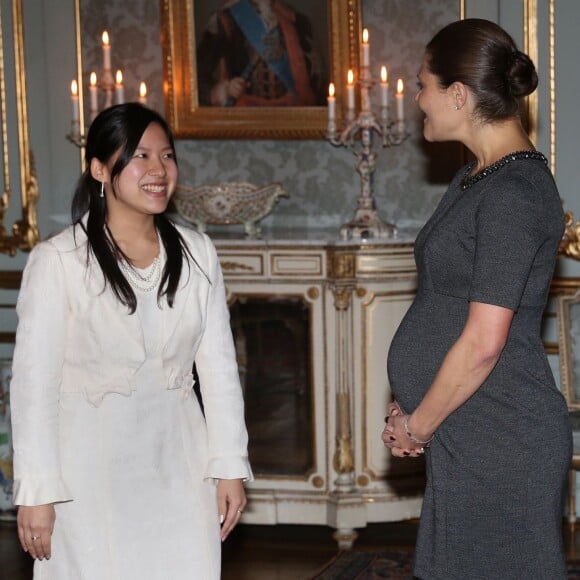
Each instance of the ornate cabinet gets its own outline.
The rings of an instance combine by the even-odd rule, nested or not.
[[[250,457],[257,479],[247,486],[249,502],[242,521],[259,524],[326,524],[336,529],[335,537],[341,547],[350,547],[358,535],[355,530],[371,522],[400,520],[419,516],[424,470],[422,460],[396,460],[384,448],[380,438],[390,391],[386,371],[386,357],[391,338],[415,294],[416,278],[411,238],[368,243],[337,241],[330,237],[313,236],[298,239],[270,237],[260,240],[215,239],[226,283],[246,405],[246,415],[250,437]]]

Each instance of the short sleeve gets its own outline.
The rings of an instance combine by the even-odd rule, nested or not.
[[[475,257],[469,296],[469,301],[486,303],[504,307],[517,312],[537,252],[546,239],[546,229],[542,224],[543,206],[541,194],[536,187],[523,177],[518,175],[502,180],[497,180],[489,190],[485,191],[475,217],[476,240]]]

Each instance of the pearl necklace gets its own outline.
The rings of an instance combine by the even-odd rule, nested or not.
[[[497,161],[487,166],[477,173],[473,175],[470,174],[475,165],[476,161],[470,162],[460,182],[460,188],[464,191],[482,179],[495,172],[511,162],[520,159],[529,159],[542,160],[547,166],[548,160],[541,152],[533,150],[529,150],[527,151],[518,151],[508,154]]]
[[[141,271],[146,272],[142,275],[135,267],[129,264],[123,259],[119,261],[120,267],[126,276],[128,281],[134,288],[143,292],[149,292],[158,286],[161,278],[161,261],[159,256],[157,256],[149,267]]]

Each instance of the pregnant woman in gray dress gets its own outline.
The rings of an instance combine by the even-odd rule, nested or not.
[[[415,254],[419,276],[418,295],[400,326],[389,350],[388,373],[395,397],[382,438],[395,456],[426,455],[427,483],[416,551],[415,575],[422,580],[556,580],[566,578],[562,536],[562,497],[571,454],[571,435],[566,405],[555,384],[540,338],[541,322],[563,228],[562,205],[545,157],[535,150],[519,120],[518,99],[532,92],[538,83],[534,65],[499,26],[485,20],[467,19],[444,27],[427,46],[420,73],[416,100],[424,115],[424,136],[429,141],[460,141],[473,153],[475,160],[459,171],[430,220],[417,237]]]

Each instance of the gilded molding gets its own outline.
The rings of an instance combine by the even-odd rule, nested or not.
[[[365,475],[359,475],[359,477],[357,479],[357,485],[360,487],[364,487],[368,486],[370,482],[369,478]]]
[[[580,277],[568,277],[566,278],[553,278],[550,288],[550,295],[555,296],[562,294],[570,295],[571,294],[575,294],[580,287]]]
[[[550,167],[553,174],[556,172],[556,112],[555,108],[556,104],[555,53],[555,0],[549,0],[549,64],[549,82],[550,104]]]
[[[355,276],[356,268],[356,258],[354,254],[339,254],[330,254],[329,277],[335,279],[352,278]]]
[[[574,338],[570,336],[570,306],[580,304],[580,289],[575,294],[566,296],[559,296],[557,299],[557,306],[559,322],[559,338],[561,390],[570,411],[576,411],[580,410],[580,401],[576,395],[574,387],[574,342]]]
[[[565,212],[565,228],[559,249],[559,254],[568,257],[578,260],[580,260],[580,222],[574,221],[574,217],[572,212]]]
[[[316,287],[310,287],[307,291],[306,296],[312,300],[314,300],[318,299],[320,295],[320,290]]]
[[[230,271],[242,270],[252,272],[255,270],[250,266],[244,264],[236,262],[225,261],[220,263],[221,267],[223,271],[232,272]]]
[[[537,5],[537,0],[524,0],[524,50],[530,57],[534,63],[538,64],[538,43],[537,30],[538,26]],[[536,146],[538,139],[538,92],[535,91],[526,98],[526,104],[528,120],[528,132],[531,140]]]
[[[12,194],[11,188],[9,139],[7,119],[11,115],[7,109],[6,88],[6,67],[2,28],[2,11],[0,6],[0,103],[2,122],[2,152],[4,187],[0,203],[0,252],[13,256],[20,250],[29,251],[38,242],[39,236],[37,221],[37,205],[39,194],[39,188],[32,154],[29,143],[27,101],[22,0],[12,0],[12,23],[14,50],[14,72],[16,83],[16,111],[18,135],[20,182],[21,219],[12,224],[12,234],[7,234],[4,220]]]
[[[339,287],[333,287],[332,290],[334,298],[334,305],[337,311],[344,311],[348,309],[350,305],[351,301],[352,292],[352,288],[348,286],[341,286]]]
[[[352,444],[350,436],[341,435],[343,436],[337,436],[336,441],[336,447],[333,459],[333,466],[336,472],[340,474],[351,473],[354,469],[354,463],[352,451]]]
[[[80,0],[74,0],[75,30],[75,45],[77,69],[76,73],[78,88],[79,111],[80,144],[84,143],[85,139],[84,97],[83,80],[82,36],[81,17]],[[79,150],[81,172],[85,171],[85,145],[80,145]]]
[[[314,487],[318,489],[323,488],[324,486],[324,479],[320,476],[315,476],[312,480],[311,482],[313,486]]]

